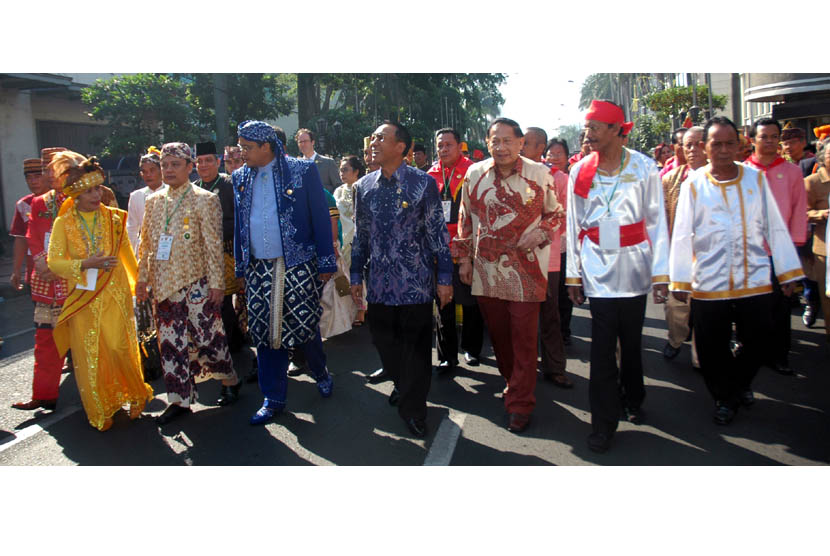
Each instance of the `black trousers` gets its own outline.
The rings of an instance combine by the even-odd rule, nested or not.
[[[226,295],[223,299],[221,310],[221,316],[226,335],[229,352],[234,353],[241,351],[243,343],[243,335],[239,325],[238,318],[233,303],[232,295]]]
[[[734,409],[739,406],[741,392],[750,387],[753,379],[764,360],[772,328],[771,308],[773,303],[773,293],[732,300],[705,300],[692,299],[691,304],[694,315],[693,325],[698,356],[706,386],[715,401],[728,405]],[[731,346],[733,321],[736,327],[737,340],[743,345],[737,358],[732,355]]]
[[[373,343],[378,351],[384,369],[388,372],[400,394],[398,412],[402,418],[426,419],[426,401],[430,386],[431,374],[432,303],[412,305],[392,306],[369,303],[367,316]]]
[[[791,314],[792,308],[791,297],[784,296],[777,278],[774,267],[771,269],[771,279],[773,288],[772,297],[772,319],[773,333],[769,344],[768,356],[764,361],[768,363],[789,367],[789,352],[791,345]]]
[[[641,352],[642,334],[646,305],[646,295],[627,298],[590,298],[590,309],[592,320],[592,338],[590,358],[589,398],[593,431],[612,435],[616,431],[623,403],[632,408],[639,408],[645,397]],[[617,368],[616,349],[619,339],[621,354],[621,369]]]
[[[459,265],[454,264],[453,293],[453,302],[448,304],[439,311],[440,325],[437,335],[437,347],[439,361],[448,361],[455,365],[458,361],[458,341],[456,327],[455,303],[461,303],[463,319],[461,337],[461,350],[479,358],[483,345],[484,321],[475,297],[471,293],[471,287],[460,282],[458,275]]]
[[[560,317],[560,328],[563,339],[571,336],[570,324],[572,315],[573,304],[568,295],[567,287],[565,283],[566,265],[566,252],[560,254],[560,265],[558,295],[558,309]]]

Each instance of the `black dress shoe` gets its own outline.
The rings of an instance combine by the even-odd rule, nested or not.
[[[395,406],[398,404],[400,398],[400,394],[398,388],[394,387],[388,398],[388,402],[390,406]]]
[[[307,365],[300,366],[291,361],[288,368],[287,375],[291,377],[295,377],[300,376],[308,371]]]
[[[511,413],[509,415],[509,420],[507,428],[510,432],[517,433],[525,431],[528,427],[530,423],[531,419],[531,415],[527,414]]]
[[[641,407],[635,408],[624,406],[623,410],[625,415],[625,419],[629,422],[636,425],[641,425],[644,421],[644,413]]]
[[[748,407],[754,404],[756,400],[755,399],[753,391],[750,389],[745,389],[740,396],[740,401],[742,406]]]
[[[805,308],[802,317],[802,322],[807,328],[811,328],[815,324],[816,318],[816,312],[811,305],[807,304]]]
[[[718,402],[717,404],[715,413],[713,417],[713,421],[719,425],[728,425],[734,418],[736,414],[736,411],[725,404]]]
[[[373,372],[367,376],[367,381],[371,384],[377,384],[389,380],[389,376],[385,369],[381,368]]]
[[[791,376],[795,375],[795,371],[790,368],[789,366],[780,364],[774,364],[773,369],[780,374],[787,376]]]
[[[609,449],[611,441],[611,435],[599,432],[592,432],[587,439],[588,445],[590,450],[597,453],[605,453]]]
[[[674,359],[680,353],[681,349],[679,348],[675,348],[667,341],[663,349],[663,357],[668,360]]]
[[[556,386],[565,389],[570,389],[574,387],[574,382],[564,374],[543,373],[543,378],[545,381],[552,382]]]
[[[419,438],[423,438],[427,435],[427,430],[425,422],[423,419],[407,418],[404,420],[410,432],[415,436]]]
[[[567,336],[563,336],[563,343],[565,346],[569,346],[573,344],[572,343],[571,336],[569,335]]]
[[[221,389],[221,394],[216,403],[221,406],[224,406],[232,404],[238,400],[239,396],[239,391],[242,385],[241,380],[235,385],[229,386],[223,385]]]
[[[465,352],[464,355],[465,361],[468,366],[474,367],[479,366],[480,362],[478,356],[475,356],[469,353],[470,352]]]
[[[164,425],[172,421],[181,415],[188,414],[192,412],[191,408],[186,408],[176,404],[170,404],[163,413],[156,418],[156,423],[159,425]]]
[[[449,372],[454,371],[457,364],[449,361],[441,361],[435,368],[435,373],[439,375],[443,375]]]

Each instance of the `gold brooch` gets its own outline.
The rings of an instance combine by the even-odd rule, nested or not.
[[[287,195],[291,195],[293,194],[293,190],[291,189],[287,189],[286,192]]]
[[[404,208],[408,208],[408,206],[409,206],[407,201],[403,201],[401,205]]]
[[[779,174],[781,173],[777,174],[777,178],[779,179],[783,179],[784,175],[783,177],[783,174]]]

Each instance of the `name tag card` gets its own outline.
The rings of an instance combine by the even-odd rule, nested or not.
[[[50,237],[51,233],[50,232],[46,232],[44,236],[44,248],[48,253]]]
[[[79,289],[93,291],[95,290],[97,280],[98,272],[98,268],[90,268],[86,270],[86,286],[79,283],[75,286]]]
[[[620,248],[620,226],[618,218],[606,218],[599,221],[599,244],[601,249],[616,250]]]
[[[452,217],[452,201],[447,200],[443,200],[442,205],[445,222],[450,222]]]
[[[173,235],[162,234],[159,239],[156,260],[169,260],[171,252],[173,239]]]

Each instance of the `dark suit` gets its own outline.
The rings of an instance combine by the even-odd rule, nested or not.
[[[342,182],[339,175],[339,169],[334,159],[323,156],[318,153],[314,160],[316,166],[320,175],[321,181],[325,189],[332,193]]]

